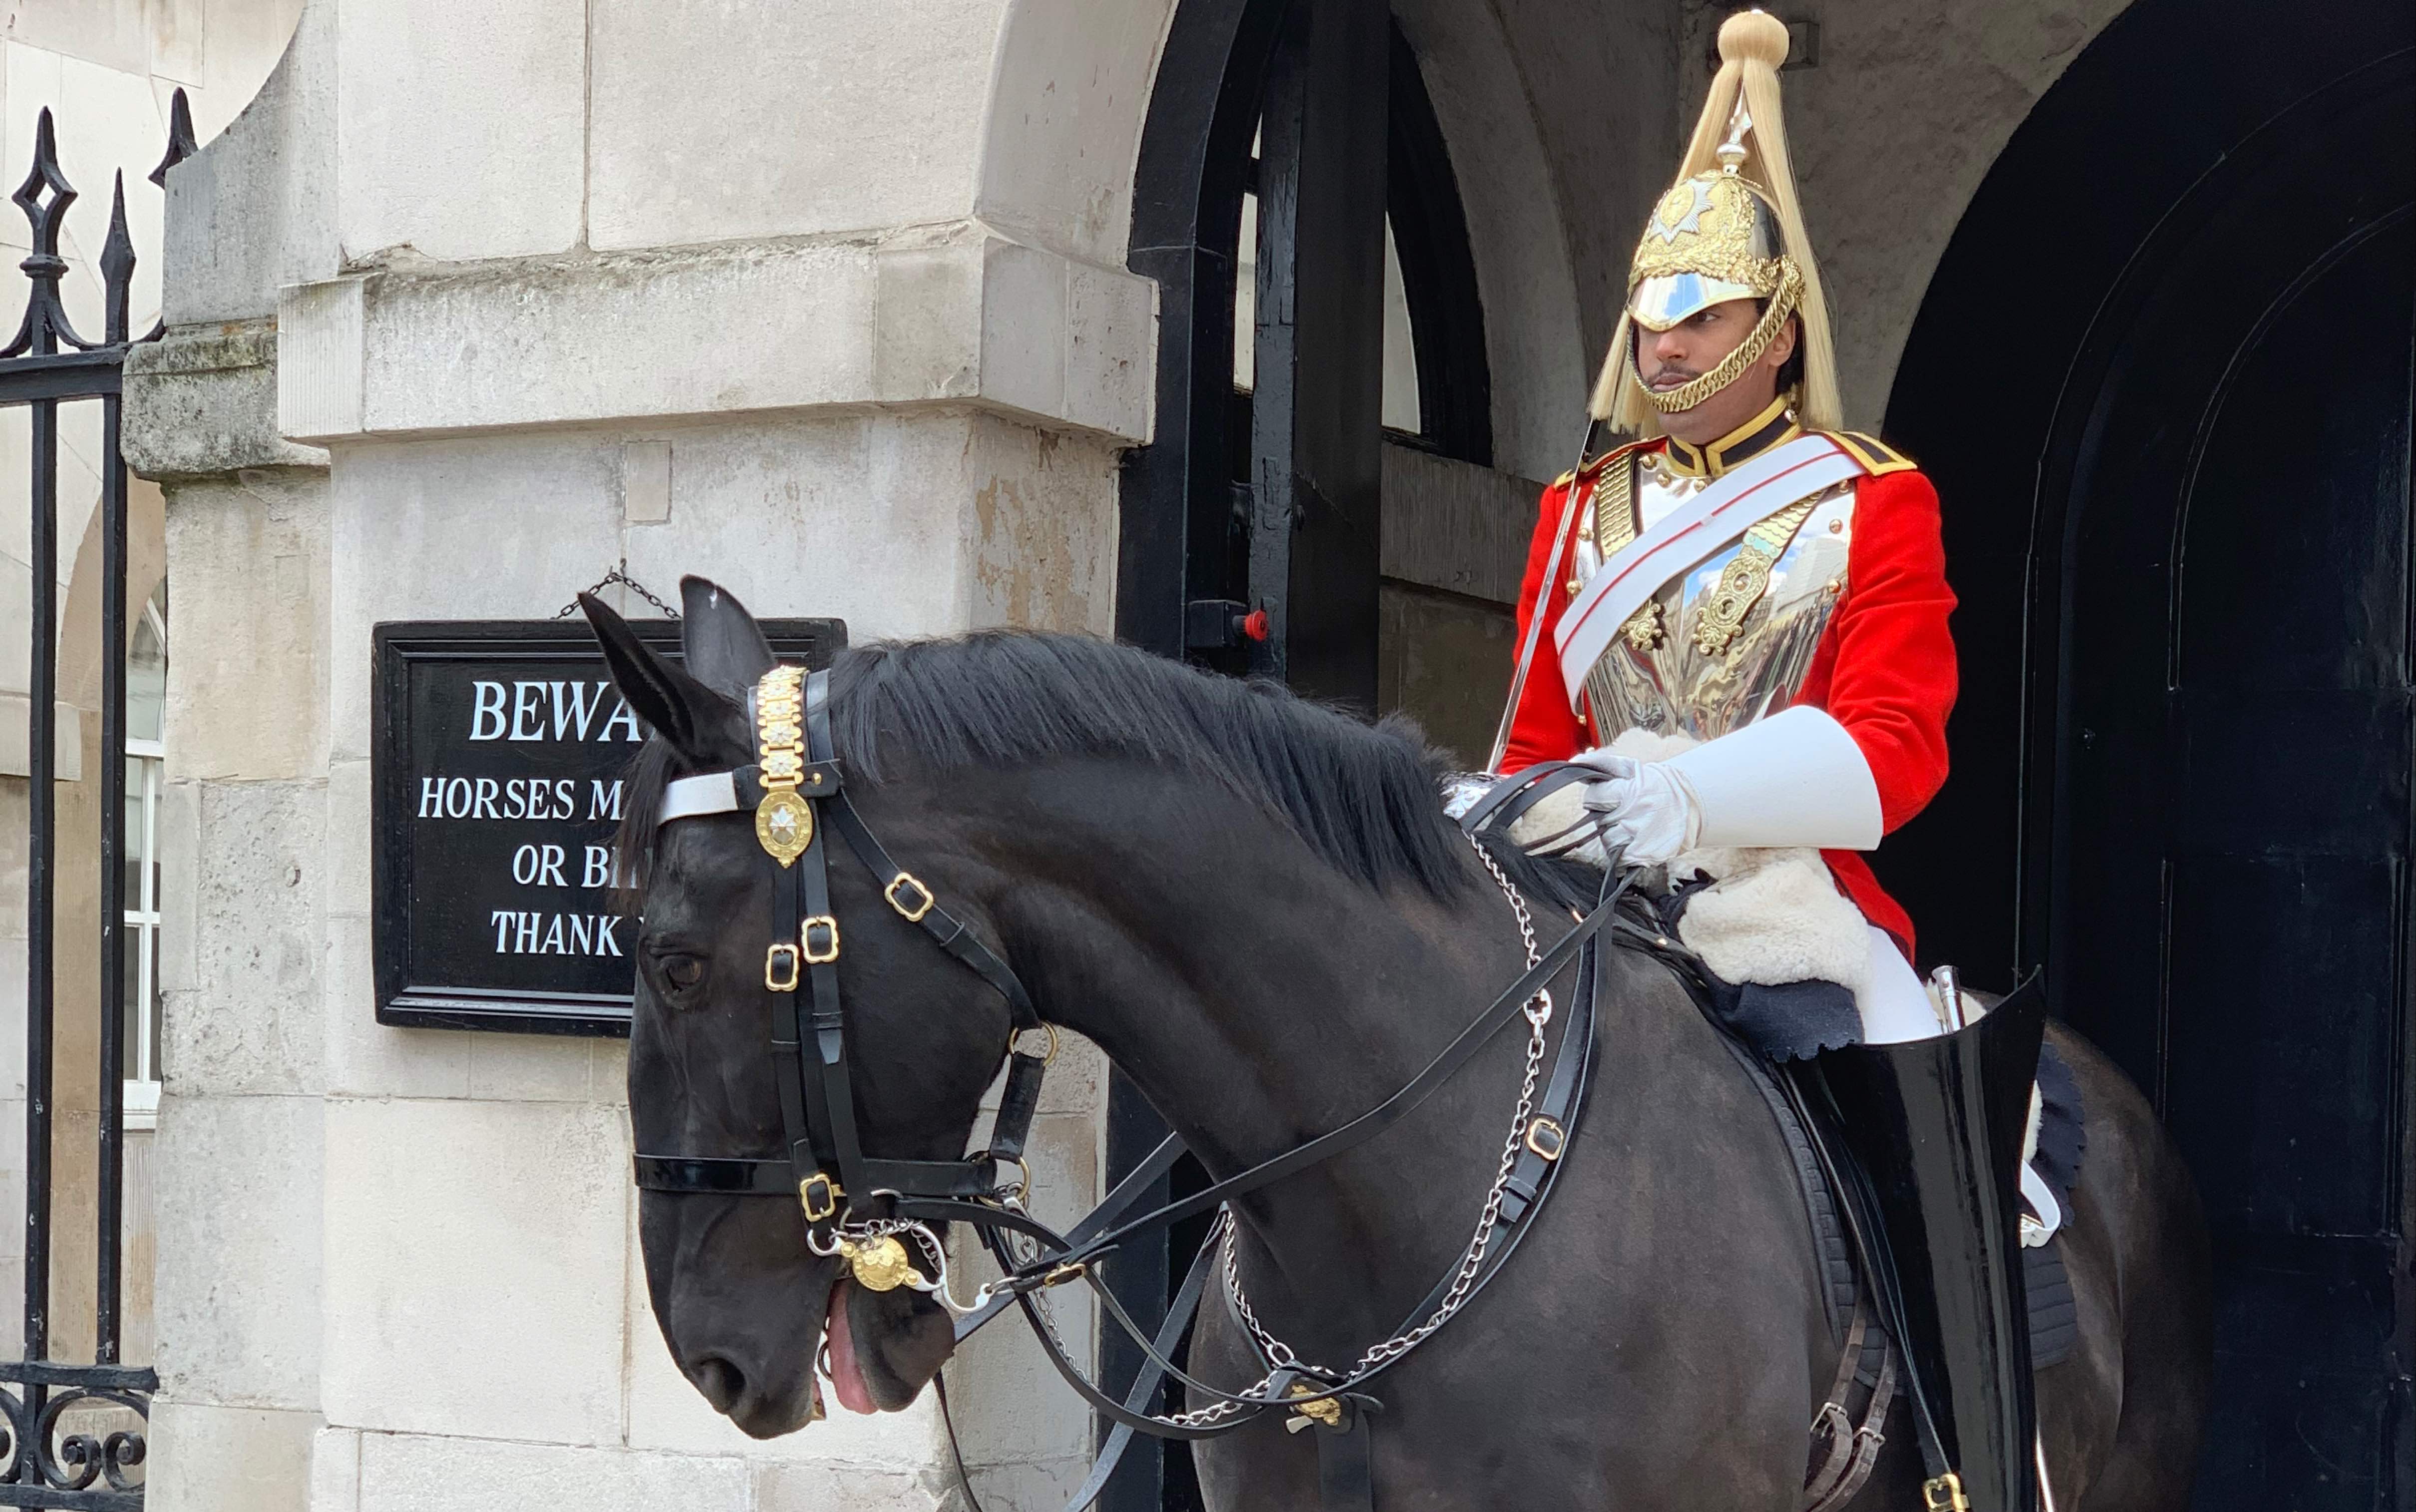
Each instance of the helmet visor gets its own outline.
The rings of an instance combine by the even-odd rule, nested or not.
[[[1691,272],[1659,274],[1640,280],[1630,293],[1626,310],[1636,324],[1655,333],[1669,329],[1705,308],[1730,300],[1761,298],[1761,294],[1750,286]]]

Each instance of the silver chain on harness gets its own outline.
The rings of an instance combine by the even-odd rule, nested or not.
[[[1275,1369],[1234,1396],[1261,1403],[1271,1399],[1276,1373],[1288,1370],[1348,1383],[1406,1353],[1448,1323],[1467,1302],[1500,1219],[1501,1209],[1530,1123],[1546,1050],[1546,1035],[1554,1008],[1548,990],[1539,990],[1524,1007],[1530,1030],[1522,1085],[1499,1166],[1450,1290],[1430,1316],[1403,1332],[1368,1348],[1345,1373],[1302,1364],[1294,1351],[1264,1326],[1252,1308],[1239,1279],[1231,1211],[1221,1210],[1206,1243],[1222,1245],[1222,1277],[1235,1311]],[[1485,846],[1471,835],[1468,841],[1510,902],[1520,932],[1530,971],[1543,960],[1529,910],[1521,894]],[[1187,1428],[1208,1427],[1246,1410],[1242,1402],[1223,1401],[1169,1416],[1165,1421]]]

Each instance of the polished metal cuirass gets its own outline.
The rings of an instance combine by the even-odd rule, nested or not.
[[[1798,522],[1782,509],[1673,578],[1615,637],[1585,680],[1597,739],[1607,743],[1629,729],[1710,741],[1793,701],[1808,675],[1815,654],[1845,591],[1855,502],[1854,484],[1849,480],[1796,503],[1805,508]],[[1618,507],[1622,492],[1632,492],[1635,534],[1648,529],[1705,484],[1702,478],[1674,475],[1666,467],[1637,467],[1632,457],[1611,464],[1634,467],[1632,490],[1605,490],[1587,499],[1578,542],[1575,577],[1581,584],[1601,564],[1603,540],[1623,540],[1631,530],[1597,527],[1596,509]],[[1766,563],[1767,579],[1740,619],[1735,614],[1740,582],[1753,587]]]

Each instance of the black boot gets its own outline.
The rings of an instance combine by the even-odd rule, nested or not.
[[[2036,1512],[2035,1424],[2019,1227],[2018,1170],[2043,1030],[2043,996],[2032,979],[1971,1026],[1934,1039],[1831,1051],[1816,1060],[1811,1080],[1825,1096],[1836,1138],[1861,1170],[1858,1208],[1876,1230],[1897,1283],[1886,1310],[1907,1358],[1917,1414],[1926,1408],[1927,1506],[1978,1512]]]

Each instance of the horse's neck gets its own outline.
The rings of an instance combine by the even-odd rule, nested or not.
[[[1230,1174],[1342,1124],[1397,1090],[1518,972],[1523,963],[1508,905],[1480,871],[1463,895],[1442,903],[1406,885],[1380,892],[1331,869],[1282,829],[1236,801],[1193,790],[1163,802],[1085,804],[1025,830],[1033,853],[1017,895],[1019,945],[1033,954],[1038,992],[1060,1021],[1100,1043],[1216,1175]],[[1518,1066],[1507,1036],[1407,1124],[1359,1152],[1289,1179],[1244,1204],[1252,1248],[1264,1245],[1268,1290],[1291,1293],[1261,1311],[1319,1314],[1348,1334],[1396,1303],[1405,1262],[1441,1263],[1472,1217],[1516,1090]]]

